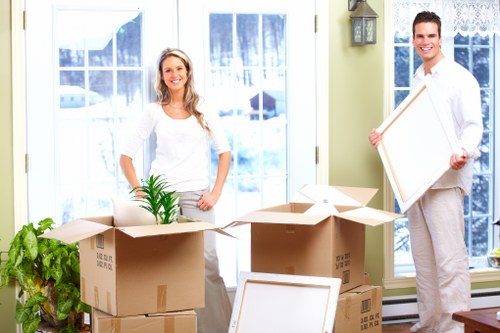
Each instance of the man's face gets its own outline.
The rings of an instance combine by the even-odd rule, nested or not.
[[[440,48],[441,42],[441,37],[438,32],[438,25],[433,22],[424,22],[416,24],[415,28],[415,32],[413,38],[413,44],[416,50],[417,54],[421,57],[423,62],[430,62],[438,56],[441,52]]]

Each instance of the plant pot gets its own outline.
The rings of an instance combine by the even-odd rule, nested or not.
[[[49,299],[40,307],[40,311],[42,319],[49,327],[56,328],[58,331],[63,328],[69,325],[71,327],[80,330],[84,328],[84,313],[78,313],[71,311],[67,319],[61,320],[57,319],[58,295],[54,287],[54,281],[48,281],[44,284],[45,296]]]

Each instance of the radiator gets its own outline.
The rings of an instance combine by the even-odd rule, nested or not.
[[[416,295],[410,295],[406,296],[383,297],[382,308],[383,321],[386,322],[394,321],[395,322],[400,321],[417,320],[418,314]],[[473,290],[471,297],[471,308],[476,309],[496,307],[500,307],[500,289],[494,288],[496,289],[487,289]]]

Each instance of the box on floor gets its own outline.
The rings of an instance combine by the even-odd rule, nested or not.
[[[197,333],[197,318],[194,311],[171,312],[146,315],[140,315],[120,317],[114,316],[93,308],[92,311],[92,333],[145,333],[149,332],[160,333]]]
[[[392,221],[401,215],[367,207],[366,206],[377,190],[365,188],[313,185],[307,185],[301,189],[292,202],[251,212],[237,219],[224,228],[229,228],[244,224],[251,223],[251,270],[257,272],[333,277],[342,279],[341,293],[365,283],[364,261],[365,257],[365,225],[375,226]]]
[[[334,327],[334,333],[382,333],[382,290],[380,286],[362,285],[339,295],[339,299],[337,305]]]
[[[205,303],[204,244],[203,232],[212,230],[229,235],[212,224],[200,222],[123,227],[113,227],[113,216],[107,216],[75,220],[40,236],[59,240],[69,243],[79,242],[80,254],[81,295],[82,301],[98,309],[115,316],[125,316],[191,309],[203,307]]]

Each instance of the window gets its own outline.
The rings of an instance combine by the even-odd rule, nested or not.
[[[453,27],[465,27],[458,23],[460,16],[441,16],[443,21],[442,30],[444,54],[468,69],[476,78],[480,85],[483,115],[484,133],[480,146],[481,156],[474,164],[473,193],[465,198],[465,208],[466,242],[470,258],[470,265],[472,270],[480,271],[488,268],[487,254],[493,247],[498,246],[498,235],[492,223],[497,215],[499,207],[495,207],[495,195],[499,189],[495,181],[496,167],[494,154],[496,141],[494,136],[496,99],[500,93],[495,84],[497,62],[500,57],[498,49],[498,14],[490,14],[491,24],[486,32],[482,23],[477,29],[473,22],[467,22],[466,31]],[[433,1],[409,1],[395,0],[393,6],[399,20],[395,18],[394,27],[393,52],[394,62],[393,93],[394,91],[393,106],[397,107],[409,93],[411,77],[421,62],[412,45],[412,35],[411,28],[413,19],[417,12],[430,8],[440,14]],[[414,270],[409,239],[408,222],[405,217],[394,222],[393,233],[393,270],[390,275],[395,278],[414,275]],[[483,7],[475,6],[475,1],[471,0],[454,4],[450,2],[441,9],[451,11],[466,8],[476,13],[482,13]],[[492,4],[490,10],[498,13],[498,3]]]

